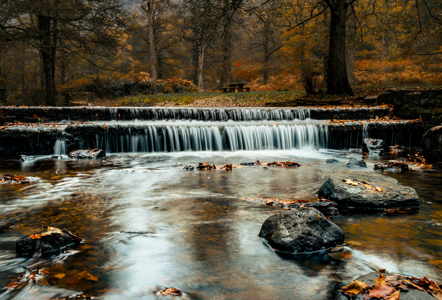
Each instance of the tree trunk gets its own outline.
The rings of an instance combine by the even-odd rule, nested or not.
[[[50,17],[39,15],[38,18],[38,24],[41,36],[40,37],[40,53],[42,60],[42,79],[44,90],[45,103],[49,106],[55,106],[56,104],[55,70],[56,52],[56,48],[57,40],[55,31],[57,26],[57,21]]]
[[[61,85],[64,86],[67,84],[67,65],[68,65],[66,57],[61,60],[60,73],[60,77]]]
[[[347,5],[345,0],[337,0],[332,2],[328,1],[330,6],[331,16],[329,36],[330,40],[329,45],[329,49],[327,73],[327,94],[349,95],[353,95],[353,92],[349,83],[346,66],[346,31]]]
[[[269,47],[270,41],[270,26],[267,21],[264,24],[264,59],[263,78],[263,84],[265,85],[268,83],[270,75],[269,63],[270,57],[270,51]]]
[[[204,61],[205,49],[204,45],[200,45],[202,46],[199,46],[198,57],[198,78],[197,85],[200,90],[200,91],[204,91],[203,72]]]
[[[224,33],[223,42],[223,55],[222,72],[222,76],[221,80],[223,86],[231,82],[231,55],[230,51],[231,43],[231,38],[230,29],[231,28],[227,27]]]
[[[149,43],[150,51],[150,55],[151,75],[152,79],[156,80],[158,78],[157,74],[156,65],[156,57],[154,40],[153,21],[153,3],[149,0],[147,3],[148,25]]]

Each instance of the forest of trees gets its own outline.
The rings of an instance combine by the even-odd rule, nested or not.
[[[111,84],[116,85],[138,80],[148,81],[181,80],[187,85],[190,81],[202,91],[218,91],[229,82],[244,81],[250,84],[253,90],[275,90],[304,89],[310,94],[321,92],[332,94],[352,95],[354,85],[442,85],[442,1],[438,0],[71,0],[0,0],[0,85],[5,85],[11,98],[19,104],[29,98],[36,104],[55,105],[57,97],[66,91],[85,90],[85,86],[96,84],[103,90]],[[135,92],[109,93],[97,91],[102,96],[117,96]]]

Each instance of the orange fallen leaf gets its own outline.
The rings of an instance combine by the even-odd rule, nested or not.
[[[72,278],[65,281],[66,286],[67,285],[73,285],[81,283],[81,280],[76,278]]]
[[[367,289],[367,285],[365,282],[357,281],[359,280],[355,280],[347,286],[342,288],[342,292],[345,293],[346,293],[352,296],[356,295],[366,290]]]
[[[33,235],[28,236],[32,239],[40,239],[41,238],[40,234],[36,234],[34,235]]]
[[[19,283],[15,282],[12,282],[7,285],[7,289],[12,290],[19,286]]]
[[[381,273],[380,277],[375,279],[375,283],[372,289],[369,291],[368,298],[372,297],[375,298],[380,298],[385,297],[393,293],[395,289],[389,286],[387,282],[385,280],[385,275]]]
[[[63,273],[61,273],[54,276],[55,277],[59,279],[63,279],[65,276],[65,274]]]

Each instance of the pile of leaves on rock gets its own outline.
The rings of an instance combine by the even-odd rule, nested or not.
[[[197,167],[191,165],[187,165],[182,169],[190,171],[196,169],[201,171],[214,170],[218,169],[223,170],[230,171],[235,168],[240,169],[249,166],[262,166],[266,168],[269,167],[292,168],[301,167],[300,163],[288,161],[280,162],[263,163],[258,160],[255,162],[250,162],[240,163],[240,165],[227,164],[223,166],[217,166],[214,164],[209,164],[205,162],[199,163]]]
[[[368,190],[370,190],[378,192],[382,192],[383,190],[382,188],[378,186],[372,187],[369,182],[361,179],[359,182],[354,180],[348,179],[343,179],[343,182],[346,184],[353,186],[357,186],[362,185]]]
[[[23,184],[30,183],[30,180],[21,175],[16,175],[6,174],[0,177],[0,184]]]
[[[422,292],[427,293],[440,300],[442,299],[442,285],[436,283],[424,277],[419,279],[411,276],[409,277],[405,277],[397,275],[392,275],[380,274],[379,278],[376,278],[374,283],[371,287],[366,283],[361,281],[355,280],[347,286],[342,288],[342,292],[348,299],[372,299],[395,300],[401,299],[401,295],[406,293],[413,289],[416,289]],[[381,272],[385,272],[385,270],[381,270]]]

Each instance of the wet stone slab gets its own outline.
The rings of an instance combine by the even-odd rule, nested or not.
[[[416,192],[413,188],[405,186],[399,184],[397,180],[393,178],[374,173],[358,172],[346,172],[335,174],[329,177],[318,191],[319,195],[336,202],[339,206],[347,209],[368,210],[382,210],[385,208],[400,208],[404,207],[419,208],[419,198]],[[345,179],[348,180],[346,184]]]

